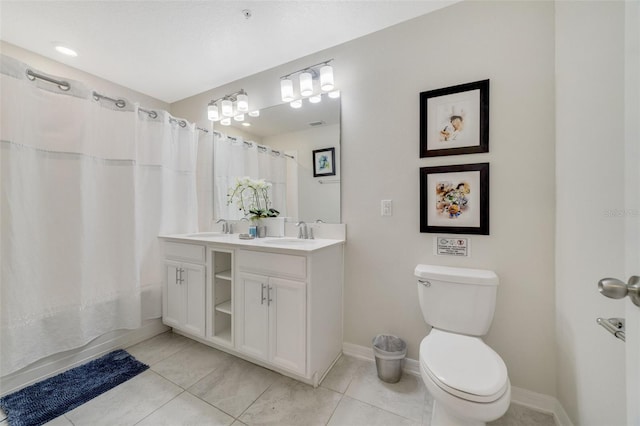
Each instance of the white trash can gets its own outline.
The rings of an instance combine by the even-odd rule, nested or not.
[[[406,355],[406,343],[401,339],[395,336],[387,335],[377,335],[372,341],[374,352],[378,377],[383,381],[390,383],[396,383],[400,380],[402,373],[402,367],[403,361]]]

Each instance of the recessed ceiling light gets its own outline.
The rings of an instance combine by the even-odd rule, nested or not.
[[[55,47],[56,51],[65,55],[73,57],[77,57],[78,55],[76,51],[65,46],[60,45],[56,45]]]
[[[242,126],[248,127],[251,126],[251,123],[247,122],[242,122]]]

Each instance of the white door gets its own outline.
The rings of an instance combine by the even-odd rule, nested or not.
[[[166,275],[165,279],[163,297],[163,323],[172,327],[180,327],[184,320],[184,301],[181,283],[179,278],[181,263],[168,260],[164,262]]]
[[[625,2],[625,138],[625,176],[626,222],[625,226],[626,244],[625,279],[632,275],[640,275],[640,124],[638,119],[640,112],[640,1]],[[626,350],[627,404],[627,425],[640,426],[640,361],[640,307],[635,306],[627,297],[625,311],[627,331]]]
[[[273,364],[303,375],[306,375],[306,283],[269,277],[268,297],[269,307],[270,359]]]
[[[205,267],[201,265],[183,263],[181,267],[180,276],[184,302],[184,318],[183,329],[191,334],[204,337],[205,333]]]
[[[236,302],[237,309],[236,334],[238,345],[238,350],[248,355],[264,360],[268,360],[268,302],[267,298],[268,288],[268,278],[263,276],[244,273],[238,274]]]

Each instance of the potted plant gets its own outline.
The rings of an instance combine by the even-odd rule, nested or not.
[[[278,216],[279,212],[271,207],[271,202],[269,198],[269,191],[272,185],[263,179],[252,179],[246,176],[241,178],[237,178],[235,186],[229,190],[227,204],[229,205],[235,202],[239,210],[243,211],[244,215],[254,222],[259,221],[264,218],[274,218]]]

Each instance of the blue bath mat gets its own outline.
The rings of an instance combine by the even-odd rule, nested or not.
[[[87,363],[42,381],[0,398],[0,406],[8,416],[9,426],[32,426],[41,425],[71,410],[145,371],[149,366],[138,361],[124,350],[117,350]]]

